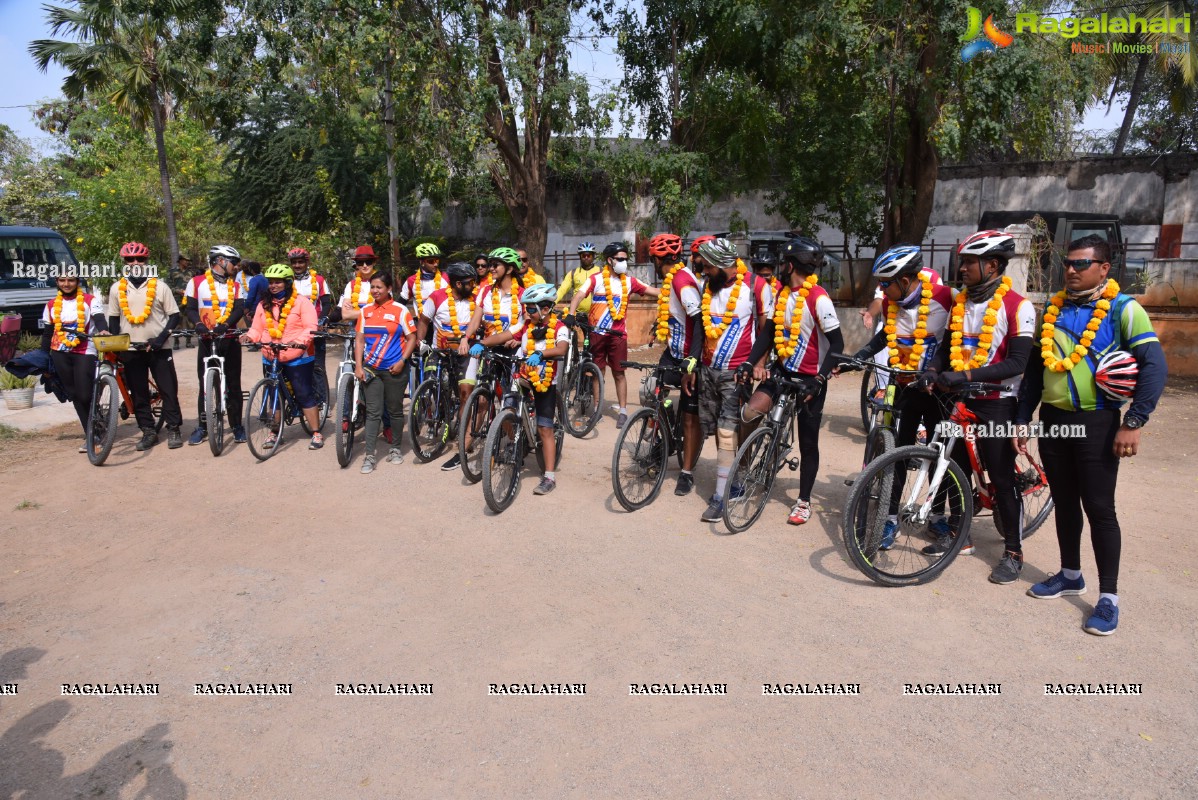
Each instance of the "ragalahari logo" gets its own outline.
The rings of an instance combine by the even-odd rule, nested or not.
[[[1014,37],[998,29],[993,22],[993,15],[987,16],[983,24],[981,11],[977,8],[970,6],[968,10],[968,27],[966,32],[959,41],[966,42],[961,51],[961,58],[963,62],[968,62],[977,55],[983,52],[994,52],[999,48],[1005,48],[1013,42]]]

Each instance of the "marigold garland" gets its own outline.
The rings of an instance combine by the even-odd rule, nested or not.
[[[611,292],[611,272],[609,267],[605,266],[602,273],[608,306],[608,312],[614,322],[624,319],[628,307],[630,288],[629,276],[625,274],[620,275],[621,301],[619,310],[616,309],[616,299]]]
[[[552,386],[556,363],[546,360],[543,366],[543,374],[536,368],[526,366],[526,375],[536,392],[541,393],[546,391]],[[530,328],[526,334],[525,355],[527,359],[535,350],[535,342]],[[547,336],[553,335],[555,331],[557,322],[556,311],[550,315],[546,324],[547,330]]]
[[[413,277],[413,293],[415,302],[414,307],[418,317],[422,306],[422,282],[419,271]],[[433,282],[435,291],[439,288],[443,280],[439,268],[434,273]],[[448,290],[448,283],[446,287]]]
[[[983,319],[978,345],[967,363],[962,355],[965,308],[968,293],[964,291],[959,293],[954,304],[949,326],[951,333],[950,366],[953,371],[959,372],[985,365],[991,348],[998,312],[1002,305],[1005,294],[1009,291],[1012,284],[1011,278],[1004,276],[992,299],[988,303]]]
[[[313,305],[316,306],[318,299],[318,287],[317,274],[314,269],[309,269],[310,279],[310,299]]]
[[[118,297],[120,309],[127,320],[134,325],[141,325],[149,318],[156,293],[157,278],[148,278],[147,289],[143,313],[133,316],[128,301],[127,292],[128,278],[122,277],[119,284]]]
[[[453,290],[449,289],[447,292],[447,302],[450,326],[454,339],[460,339],[462,334],[459,322],[457,316],[457,297]],[[475,294],[471,291],[468,296],[469,302],[469,319],[473,319],[476,308]]]
[[[216,288],[216,284],[213,272],[209,269],[205,274],[210,293],[211,302],[215,315],[215,324],[224,324],[230,317],[234,300],[234,282],[232,278],[225,278],[226,296],[225,301],[220,301]]]
[[[1092,315],[1079,341],[1067,358],[1057,359],[1053,353],[1055,322],[1065,301],[1066,291],[1058,292],[1051,300],[1049,306],[1045,309],[1041,340],[1043,361],[1046,369],[1057,372],[1065,372],[1071,370],[1086,356],[1100,326],[1102,321],[1107,315],[1111,306],[1110,301],[1116,297],[1120,289],[1115,279],[1109,279]]]
[[[915,340],[904,366],[898,350],[897,343],[897,321],[898,303],[888,302],[887,320],[885,328],[890,366],[910,370],[918,369],[925,348],[924,341],[928,335],[927,322],[930,302],[933,294],[931,280],[921,271],[918,276],[921,284],[920,301],[918,308],[916,325],[913,334]]]
[[[701,300],[702,316],[705,334],[708,339],[716,340],[722,335],[736,316],[736,308],[747,271],[747,267],[739,257],[736,262],[737,271],[734,286],[724,311],[721,315],[719,324],[713,326],[711,312],[711,287],[709,280]]]
[[[80,346],[81,340],[74,332],[67,332],[63,326],[61,318],[63,303],[63,294],[59,290],[53,303],[52,320],[55,333],[60,343],[71,349]],[[77,288],[75,298],[77,315],[76,324],[76,331],[86,329],[86,308],[81,290]]]
[[[352,308],[356,311],[360,309],[360,293],[362,282],[362,277],[360,272],[356,272],[354,277],[350,299]]]
[[[669,304],[674,276],[684,265],[678,262],[664,277],[658,300],[658,308],[656,334],[658,341],[667,341],[669,334],[669,327],[668,322],[670,315]]]
[[[291,295],[283,305],[276,326],[276,322],[269,308],[263,307],[267,330],[273,340],[277,341],[281,340],[285,327],[287,319],[298,296],[298,292],[293,285]]]
[[[503,325],[501,321],[500,296],[501,286],[497,283],[491,286],[490,291],[490,295],[493,321],[490,325],[488,333],[492,335],[507,329]],[[509,301],[509,308],[513,309],[512,319],[509,322],[509,326],[514,323],[518,313],[515,309],[517,304]],[[519,295],[515,294],[514,287],[513,291],[509,293],[509,297],[513,297],[518,299]]]
[[[783,361],[790,358],[796,350],[800,334],[801,323],[810,291],[818,281],[818,274],[812,274],[804,280],[798,292],[799,298],[795,305],[789,330],[784,333],[785,310],[792,292],[789,284],[782,288],[777,299],[774,317],[775,332],[774,339],[776,352]]]

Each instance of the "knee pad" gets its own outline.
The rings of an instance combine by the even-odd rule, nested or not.
[[[722,427],[717,428],[717,449],[722,452],[726,451],[734,454],[737,446],[737,436],[735,430]]]

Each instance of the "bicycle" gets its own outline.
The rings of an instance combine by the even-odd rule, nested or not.
[[[954,560],[968,538],[972,518],[983,509],[995,509],[994,490],[976,447],[973,426],[978,418],[965,407],[964,400],[1007,388],[1000,384],[974,383],[963,384],[956,392],[948,418],[953,427],[938,426],[928,444],[900,447],[876,459],[860,474],[846,503],[843,537],[851,559],[862,572],[880,585],[895,586],[925,583],[939,575]],[[1023,539],[1029,538],[1044,522],[1054,506],[1045,473],[1029,447],[1029,455],[1017,454],[1015,469]],[[943,504],[948,524],[956,533],[953,543],[945,553],[925,553],[921,535],[926,530],[935,506]],[[951,457],[960,429],[971,466],[969,476]],[[883,529],[893,509],[900,523],[891,548],[881,549]],[[903,489],[896,493],[893,484],[902,474]],[[994,523],[1002,530],[997,514]]]
[[[90,336],[100,357],[97,361],[85,437],[85,445],[89,463],[100,467],[106,460],[114,443],[119,420],[129,418],[134,406],[124,375],[124,366],[115,353],[131,350],[145,350],[149,346],[145,343],[132,343],[128,334]],[[148,376],[151,392],[151,407],[155,417],[155,433],[159,432],[163,426],[162,401],[152,376]],[[84,334],[75,334],[80,339],[90,338]]]
[[[218,337],[210,333],[199,335],[200,340],[211,343],[210,355],[204,358],[204,407],[210,450],[214,456],[219,457],[224,450],[224,432],[226,412],[224,358],[216,354],[215,342],[222,340],[235,339],[240,335],[240,331],[230,331]]]
[[[581,320],[575,320],[575,326],[582,332],[583,342],[579,344],[575,335],[570,336],[567,352],[562,358],[558,397],[559,411],[566,431],[576,438],[583,438],[593,431],[601,416],[604,391],[604,380],[602,372],[592,359],[590,335],[594,328],[590,324]]]
[[[279,358],[282,351],[290,349],[306,349],[306,345],[272,342],[248,345],[251,350],[265,348],[274,352],[276,357],[265,364],[266,374],[253,388],[250,393],[245,416],[249,448],[258,461],[264,461],[274,455],[283,438],[283,428],[292,424],[298,416],[303,429],[308,436],[315,434],[320,428],[312,429],[305,418],[282,371],[283,365]]]
[[[482,460],[483,495],[488,507],[496,514],[501,513],[510,506],[519,492],[524,461],[530,452],[536,453],[539,468],[543,471],[547,470],[535,419],[534,388],[524,376],[513,379],[512,388],[516,395],[515,407],[505,407],[498,412],[488,432]],[[559,418],[553,425],[556,448],[555,470],[561,461],[565,427]],[[558,360],[547,357],[546,361]]]
[[[358,431],[365,427],[366,413],[362,384],[355,375],[355,349],[356,334],[342,331],[325,331],[325,337],[341,340],[344,344],[343,355],[339,364],[335,398],[336,412],[334,419],[336,452],[339,465],[344,469],[351,462],[353,445]]]
[[[724,504],[723,519],[725,526],[733,533],[740,533],[752,526],[764,511],[777,476],[784,466],[795,472],[801,464],[798,456],[790,457],[797,435],[799,407],[803,397],[814,390],[813,386],[801,380],[775,375],[774,380],[778,384],[779,394],[770,410],[737,450],[729,476],[727,498]]]
[[[484,450],[490,427],[498,413],[504,392],[510,390],[510,378],[516,357],[514,353],[488,348],[480,358],[476,386],[469,396],[460,416],[457,444],[463,473],[468,483],[473,484],[481,480]]]
[[[458,385],[460,378],[457,367],[458,352],[456,348],[435,348],[425,355],[425,372],[427,376],[419,385],[411,400],[408,411],[408,426],[415,459],[423,464],[437,457],[444,451],[452,437],[457,435],[460,423],[461,404]]]
[[[612,486],[617,501],[629,512],[645,507],[656,499],[663,484],[670,455],[675,455],[681,467],[683,451],[683,430],[678,410],[668,393],[674,381],[681,382],[682,372],[678,367],[622,361],[622,367],[652,372],[643,379],[640,394],[642,408],[632,415],[617,435],[612,458]]]
[[[835,353],[832,358],[839,363],[838,369],[843,373],[859,370],[864,371],[863,386],[872,385],[884,375],[886,381],[882,390],[870,392],[867,403],[867,414],[865,418],[866,443],[863,457],[862,468],[879,456],[896,448],[900,414],[895,405],[899,389],[898,380],[900,376],[919,376],[919,371],[904,370],[881,365],[874,361],[858,359]],[[854,479],[845,479],[846,485],[853,486]]]

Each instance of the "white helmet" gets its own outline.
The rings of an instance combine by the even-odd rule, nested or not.
[[[544,302],[556,302],[556,289],[553,284],[543,283],[539,283],[528,287],[523,292],[520,299],[521,304],[538,305]]]
[[[1015,254],[1015,238],[1009,234],[995,230],[982,230],[970,236],[958,246],[958,254],[965,255],[972,255],[984,258],[998,258],[1004,262]]]
[[[228,260],[232,263],[237,263],[241,260],[239,252],[231,246],[227,245],[214,245],[209,251],[208,256],[210,262],[214,262],[217,258],[224,258]]]
[[[914,245],[899,245],[891,248],[879,256],[875,260],[872,270],[873,277],[882,280],[889,280],[901,275],[914,275],[919,271],[922,265],[922,258],[920,248]]]

